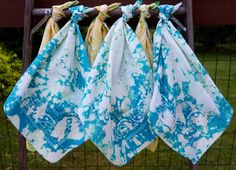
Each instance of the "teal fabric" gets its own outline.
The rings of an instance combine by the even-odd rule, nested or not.
[[[197,58],[180,33],[172,24],[169,20],[170,16],[179,8],[181,4],[177,4],[176,6],[168,5],[162,5],[158,7],[160,12],[159,16],[160,18],[154,36],[154,50],[153,54],[154,60],[154,66],[153,64],[155,82],[154,91],[150,106],[149,121],[156,133],[163,141],[180,154],[189,159],[195,164],[203,154],[215,141],[222,134],[229,124],[232,117],[233,112],[232,108],[217,88],[206,71]]]
[[[87,137],[78,116],[78,106],[77,104],[81,97],[85,86],[85,80],[90,70],[89,62],[85,46],[77,22],[82,19],[87,12],[90,11],[87,7],[80,6],[69,8],[72,13],[71,20],[66,23],[64,27],[60,30],[39,54],[28,68],[20,79],[16,84],[4,105],[5,112],[8,118],[20,132],[44,158],[50,162],[55,162],[64,156],[69,151],[83,143],[87,138]]]
[[[110,161],[114,164],[120,166],[125,164],[155,139],[156,135],[152,131],[147,120],[147,114],[149,110],[149,105],[153,91],[153,82],[152,71],[144,50],[137,37],[133,31],[126,22],[133,16],[133,12],[142,3],[138,2],[134,5],[122,6],[121,9],[124,15],[114,23],[104,40],[100,50],[99,51],[87,80],[87,86],[79,109],[81,121],[90,139],[106,157]]]

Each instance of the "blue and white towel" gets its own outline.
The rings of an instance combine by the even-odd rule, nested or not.
[[[158,7],[160,12],[160,21],[158,22],[156,30],[154,34],[154,66],[153,64],[155,82],[154,91],[150,106],[149,121],[159,137],[173,149],[185,157],[190,159],[195,164],[203,154],[224,131],[227,127],[232,117],[233,112],[232,108],[217,88],[212,80],[193,52],[179,32],[172,24],[169,20],[171,16],[182,4],[177,4],[176,6],[168,5],[162,5]]]
[[[133,12],[141,3],[139,0],[135,5],[121,6],[123,16],[114,23],[104,40],[87,80],[87,86],[79,110],[81,121],[90,139],[107,158],[109,160],[114,164],[120,166],[125,164],[155,139],[156,135],[152,131],[147,120],[147,114],[149,110],[149,106],[153,90],[153,83],[152,70],[143,48],[134,32],[126,22],[133,16]]]
[[[85,85],[85,80],[90,70],[90,67],[87,53],[77,22],[83,18],[86,13],[90,11],[87,7],[81,6],[71,7],[70,10],[73,13],[71,19],[66,24],[54,37],[38,55],[17,83],[4,104],[4,109],[8,118],[20,132],[44,158],[50,162],[55,162],[64,156],[69,151],[83,143],[87,138],[78,116],[78,107],[77,103],[81,99]]]

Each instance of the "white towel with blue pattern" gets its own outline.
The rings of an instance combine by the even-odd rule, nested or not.
[[[154,35],[154,80],[155,78],[154,94],[152,98],[150,106],[149,121],[159,137],[173,149],[185,157],[189,159],[195,164],[203,154],[224,131],[227,127],[232,117],[233,112],[232,108],[217,88],[204,68],[177,29],[172,24],[169,20],[170,16],[179,8],[181,4],[177,4],[176,6],[166,5],[162,5],[158,7],[160,12],[160,20],[157,25]]]
[[[107,158],[109,160],[114,164],[120,166],[125,164],[155,139],[156,135],[152,131],[147,120],[147,114],[149,110],[149,106],[153,90],[153,83],[152,71],[144,50],[134,32],[129,26],[126,21],[133,16],[133,12],[140,4],[138,1],[135,5],[121,6],[123,16],[114,23],[104,40],[87,80],[87,86],[79,110],[81,121],[90,139]]]
[[[77,23],[86,13],[90,11],[87,7],[81,6],[71,7],[70,10],[73,13],[71,19],[66,24],[54,37],[39,54],[25,72],[15,86],[4,104],[4,109],[8,118],[20,132],[44,158],[50,162],[55,162],[64,156],[68,152],[74,148],[82,144],[87,138],[78,116],[78,102],[81,98],[85,85],[85,79],[90,71],[90,67],[88,58],[84,43]]]

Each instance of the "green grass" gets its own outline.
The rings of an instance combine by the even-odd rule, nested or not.
[[[89,141],[66,155],[62,160],[55,164],[50,164],[39,155],[36,153],[28,153],[28,169],[36,169],[36,167],[46,169],[64,169],[68,170],[73,169],[83,169],[85,168],[91,170],[95,169],[106,170],[110,169],[114,170],[122,168],[112,166],[90,141]],[[236,52],[230,51],[232,52],[218,52],[204,53],[199,52],[197,55],[216,84],[223,94],[229,101],[236,110]],[[234,135],[236,126],[236,116],[234,116],[229,127],[219,140],[218,139],[204,155],[199,162],[200,169],[205,169],[209,170],[216,169],[236,169],[236,141],[236,136]],[[189,162],[173,151],[162,142],[160,140],[158,149],[159,150],[153,153],[149,151],[145,150],[138,154],[132,161],[121,169],[127,170],[131,169],[140,170],[149,169],[147,170],[161,169],[165,170],[170,169],[176,170],[181,169],[188,169]],[[0,112],[0,169],[16,169],[18,156],[18,132],[5,118],[2,108],[2,103],[0,103],[1,107]],[[224,45],[221,46],[227,49]]]

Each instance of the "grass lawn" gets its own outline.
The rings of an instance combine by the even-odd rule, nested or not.
[[[105,170],[110,169],[121,169],[111,165],[89,140],[84,144],[71,152],[56,164],[50,164],[39,155],[36,153],[28,153],[28,169],[64,169],[68,170],[73,169],[86,169],[90,170],[97,169]],[[217,50],[210,53],[198,52],[198,56],[201,61],[216,84],[223,94],[236,109],[236,51],[232,51],[224,50],[226,51]],[[211,170],[216,169],[222,170],[231,169],[236,169],[236,141],[235,131],[236,123],[236,116],[234,116],[230,126],[222,136],[208,151],[201,159],[199,163],[201,169]],[[145,150],[140,153],[127,165],[121,168],[123,169],[150,170],[159,169],[163,170],[170,169],[176,170],[181,169],[189,169],[189,165],[188,161],[177,154],[168,147],[160,140],[158,147],[158,149],[155,153]],[[2,102],[1,100],[0,115],[0,169],[17,169],[18,151],[18,132],[5,118],[2,108]]]

